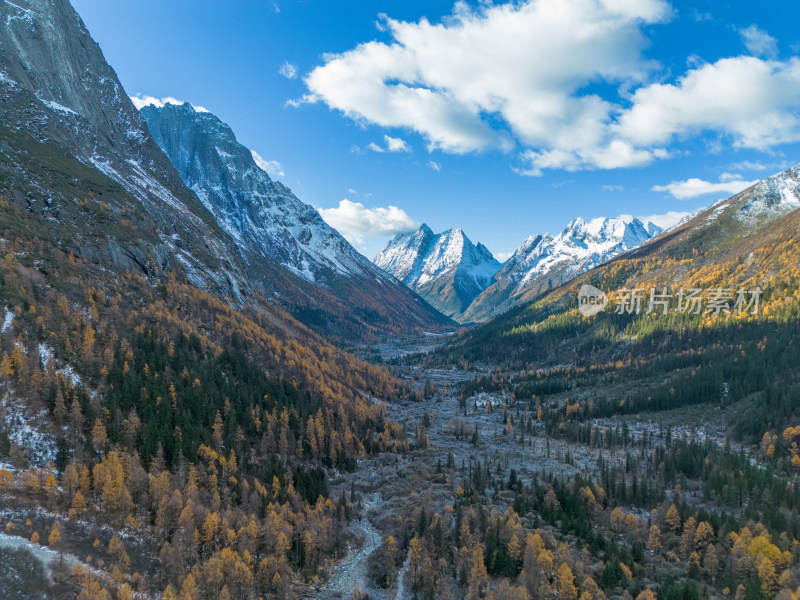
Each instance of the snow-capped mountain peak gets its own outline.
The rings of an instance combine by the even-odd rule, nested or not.
[[[372,260],[376,265],[399,279],[445,314],[450,315],[456,314],[465,308],[477,294],[491,284],[492,278],[501,265],[483,244],[474,245],[459,227],[435,235],[425,223],[415,231],[398,235]]]
[[[628,214],[611,218],[602,217],[588,220],[578,217],[569,222],[561,232],[555,235],[549,234],[529,236],[494,277],[494,282],[475,299],[464,315],[464,320],[474,321],[482,320],[506,310],[523,299],[527,299],[569,280],[581,273],[602,263],[625,251],[637,247],[663,231],[660,227],[651,222],[645,222]]]

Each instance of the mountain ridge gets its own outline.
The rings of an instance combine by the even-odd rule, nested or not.
[[[600,217],[587,221],[580,217],[573,218],[559,234],[536,234],[525,239],[510,258],[501,265],[482,244],[473,245],[460,229],[454,228],[437,235],[424,223],[416,231],[396,235],[372,261],[419,293],[442,312],[462,323],[482,322],[565,282],[585,271],[643,243],[661,233],[663,229],[651,221],[627,215],[615,217]],[[466,249],[466,253],[447,249],[451,247]]]
[[[464,319],[471,321],[484,321],[569,280],[582,272],[606,261],[620,253],[638,246],[663,230],[652,223],[645,224],[638,218],[627,215],[616,217],[600,217],[587,221],[580,217],[575,218],[557,235],[548,234],[529,236],[498,272],[493,283],[476,298],[464,314]]]
[[[501,265],[484,245],[472,243],[460,228],[453,228],[436,235],[424,222],[416,231],[396,235],[373,260],[377,266],[394,276],[423,297],[444,314],[456,319],[476,296],[491,283],[491,279]]]
[[[187,185],[151,135],[148,127],[74,9],[65,1],[30,0],[1,6],[7,25],[0,34],[0,127],[3,139],[0,190],[44,219],[44,231],[66,254],[112,268],[162,276],[171,270],[180,271],[195,285],[239,305],[263,305],[264,299],[277,303],[316,331],[351,340],[452,325],[409,290],[373,279],[381,274],[365,260],[352,253],[353,265],[361,265],[363,294],[353,283],[331,276],[321,285],[304,280],[302,261],[292,273],[271,257],[243,250]],[[332,241],[346,249],[350,246],[335,233]],[[307,218],[325,227],[315,212]],[[342,299],[353,294],[353,306]]]
[[[662,320],[659,314],[615,315],[620,289],[672,289],[674,295],[679,287],[707,290],[719,288],[744,289],[763,288],[762,307],[767,315],[784,314],[796,319],[797,304],[789,301],[799,295],[797,284],[800,254],[794,241],[800,233],[800,164],[769,177],[731,197],[716,203],[633,249],[626,251],[529,301],[519,304],[496,318],[462,335],[445,354],[493,360],[503,357],[520,364],[555,364],[576,360],[578,348],[608,354],[614,360],[617,347],[629,339],[630,319],[643,324],[648,320]],[[598,316],[582,319],[577,306],[578,289],[585,284],[598,288],[609,296],[609,307]],[[679,326],[683,315],[646,325],[648,332],[654,328],[664,334]],[[561,329],[570,331],[569,338],[576,341],[563,344],[545,341],[548,330],[558,341]],[[703,312],[690,327],[711,326]],[[523,332],[537,331],[536,343],[520,338]],[[605,327],[622,330],[610,338]]]

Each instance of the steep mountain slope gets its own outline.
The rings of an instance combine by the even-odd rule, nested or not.
[[[597,218],[587,222],[580,218],[573,219],[562,232],[555,236],[548,234],[528,237],[495,276],[493,283],[476,298],[462,316],[464,321],[484,321],[563,283],[625,251],[636,247],[660,233],[661,229],[652,223],[645,223],[628,215],[614,218]]]
[[[424,223],[417,231],[396,236],[373,260],[377,266],[391,274],[418,293],[441,312],[458,320],[475,297],[491,283],[492,276],[499,270],[500,264],[483,244],[474,245],[461,229],[452,229],[437,235]]]
[[[15,201],[30,204],[30,209],[46,219],[45,231],[49,231],[62,249],[92,262],[159,275],[173,269],[183,272],[194,284],[242,303],[257,302],[256,295],[273,298],[307,324],[324,333],[357,339],[392,332],[436,327],[447,321],[420,299],[384,278],[335,234],[327,236],[317,256],[336,246],[343,263],[323,265],[335,274],[344,269],[361,270],[353,280],[322,276],[323,287],[300,276],[309,265],[308,251],[269,256],[275,245],[255,253],[254,248],[261,240],[251,236],[243,247],[224,218],[221,225],[186,185],[149,133],[147,126],[68,2],[3,3],[6,26],[0,34],[0,110],[4,159],[0,169],[0,189],[6,189]],[[306,235],[302,221],[307,218],[312,226],[324,225],[317,215],[305,213],[293,223],[297,237]],[[280,265],[298,260],[293,272]],[[87,191],[77,182],[92,182]],[[266,179],[262,184],[265,190],[273,183]],[[52,168],[59,156],[59,169]],[[68,221],[75,229],[62,226]]]
[[[220,232],[205,209],[181,183],[177,173],[149,135],[143,121],[81,21],[67,2],[36,1],[0,4],[0,14],[5,24],[0,33],[0,121],[3,143],[2,184],[16,202],[29,204],[30,210],[53,224],[63,220],[76,226],[59,234],[61,245],[77,256],[150,273],[186,265],[197,282],[211,289],[231,289],[226,271],[235,271],[234,258],[219,240]],[[97,217],[75,207],[73,203],[83,201],[102,209],[113,227],[99,226]],[[133,197],[136,201],[127,204],[118,200],[117,193]],[[80,181],[92,180],[88,190],[81,190]],[[57,156],[81,165],[58,163]],[[134,236],[130,226],[144,225]],[[70,176],[69,170],[79,170],[81,177]]]
[[[231,236],[251,272],[266,263],[286,271],[282,278],[290,282],[294,289],[276,294],[278,301],[294,314],[324,332],[349,337],[362,337],[370,332],[409,330],[440,327],[450,322],[365,259],[337,232],[325,223],[316,210],[297,199],[292,192],[257,166],[250,151],[239,143],[230,127],[209,112],[198,112],[188,102],[182,105],[144,106],[140,111],[156,141],[172,162],[186,185],[194,191],[222,228]],[[273,270],[271,277],[282,277]]]
[[[167,104],[162,107],[148,105],[139,110],[155,140],[166,154],[186,185],[194,192],[221,225],[236,241],[238,246],[255,260],[278,260],[282,266],[311,283],[322,283],[336,275],[381,277],[382,273],[351,247],[344,238],[324,222],[316,210],[298,200],[291,191],[280,183],[272,181],[268,174],[256,165],[252,153],[237,141],[232,130],[212,113],[196,111],[188,102],[182,105]]]

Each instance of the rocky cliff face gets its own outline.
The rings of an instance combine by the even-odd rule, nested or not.
[[[231,277],[241,279],[235,267],[235,257],[228,251],[206,210],[183,184],[174,169],[147,132],[145,124],[75,11],[66,0],[22,0],[0,3],[0,19],[5,25],[0,31],[0,116],[3,157],[1,186],[15,201],[31,203],[31,209],[62,225],[59,242],[64,249],[80,257],[146,273],[185,268],[196,283],[215,290],[231,290]],[[74,201],[102,203],[102,208],[120,224],[128,225],[147,224],[143,231],[122,231],[125,227],[98,227],[97,219],[74,207]],[[81,183],[92,182],[88,191]]]
[[[492,278],[501,265],[483,244],[473,244],[461,229],[452,229],[437,235],[424,223],[417,231],[396,236],[374,259],[375,264],[396,277],[423,297],[441,312],[458,320],[476,296],[492,283]]]
[[[284,185],[271,179],[255,162],[251,151],[239,143],[230,127],[209,112],[198,112],[187,102],[183,105],[143,106],[141,112],[155,140],[167,155],[183,181],[192,190],[247,255],[269,257],[307,281],[323,283],[334,276],[383,276],[381,272],[362,256],[337,232],[324,222],[317,211],[302,202]]]
[[[322,319],[329,320],[331,313],[352,314],[372,328],[390,326],[400,328],[437,327],[449,321],[357,252],[339,233],[324,222],[316,210],[301,201],[285,185],[271,179],[255,162],[251,151],[239,143],[230,127],[210,112],[198,112],[188,103],[181,105],[145,106],[140,110],[153,137],[169,158],[183,181],[197,196],[232,240],[248,266],[248,271],[267,262],[302,280],[301,293],[307,305],[298,311],[292,304],[290,310],[315,322]]]

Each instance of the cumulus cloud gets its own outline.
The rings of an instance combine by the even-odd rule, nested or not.
[[[141,110],[145,106],[151,105],[160,108],[168,104],[177,105],[182,105],[186,103],[185,101],[179,100],[173,97],[167,97],[157,98],[152,96],[138,94],[134,96],[129,97],[137,110]],[[192,104],[192,106],[196,112],[210,112],[205,107]]]
[[[633,106],[621,116],[615,127],[619,135],[635,144],[648,145],[668,143],[674,136],[707,131],[713,131],[729,136],[736,147],[764,150],[775,144],[800,141],[800,58],[795,57],[785,62],[764,60],[749,56],[723,59],[691,69],[674,84],[654,84],[640,88],[632,95]]]
[[[279,74],[291,80],[296,78],[298,73],[297,68],[295,65],[287,61],[279,68]]]
[[[777,40],[754,24],[746,28],[740,29],[739,33],[745,46],[750,53],[754,55],[769,58],[773,58],[777,56],[778,52]]]
[[[358,122],[414,131],[427,140],[428,149],[458,154],[494,149],[519,152],[515,172],[538,177],[546,169],[576,170],[636,167],[670,156],[669,145],[679,138],[709,134],[736,147],[764,150],[775,145],[800,140],[800,58],[778,61],[776,40],[754,25],[739,32],[751,55],[724,58],[712,63],[693,61],[687,71],[668,82],[647,83],[657,65],[644,57],[645,26],[668,21],[674,12],[666,0],[522,0],[503,4],[458,2],[452,13],[440,23],[399,21],[381,14],[378,26],[391,38],[388,42],[369,41],[342,53],[325,55],[324,62],[304,78],[308,92],[291,105],[320,102]],[[602,95],[593,91],[598,84],[606,90]]]
[[[758,183],[758,181],[745,181],[738,178],[724,177],[720,181],[715,183],[696,178],[692,178],[681,181],[674,181],[665,185],[656,185],[652,187],[652,191],[668,193],[677,199],[681,200],[685,200],[709,194],[721,194],[734,195]]]
[[[327,223],[336,229],[350,241],[358,246],[364,247],[364,237],[384,237],[415,230],[420,224],[415,221],[403,210],[395,206],[368,208],[361,203],[343,199],[336,208],[317,208],[318,212]]]
[[[594,81],[618,82],[645,77],[651,65],[640,56],[645,40],[640,27],[667,19],[672,11],[664,0],[577,0],[567,3],[557,0],[532,0],[527,2],[469,7],[462,2],[444,23],[399,21],[383,16],[380,24],[393,37],[393,43],[367,42],[345,53],[330,55],[304,79],[309,90],[305,101],[322,102],[352,118],[388,127],[404,127],[418,132],[428,140],[429,148],[460,154],[492,147],[510,149],[516,140],[530,146],[572,154],[578,149],[601,147],[595,153],[601,161],[614,165],[628,160],[642,161],[642,157],[618,147],[603,148],[604,129],[614,107],[597,95],[580,93],[581,88]],[[545,162],[564,163],[566,159],[551,155]],[[500,127],[491,126],[498,118],[502,123]]]
[[[251,150],[252,156],[257,166],[266,172],[272,177],[283,177],[285,174],[283,167],[278,161],[271,161],[263,158],[255,151]]]

